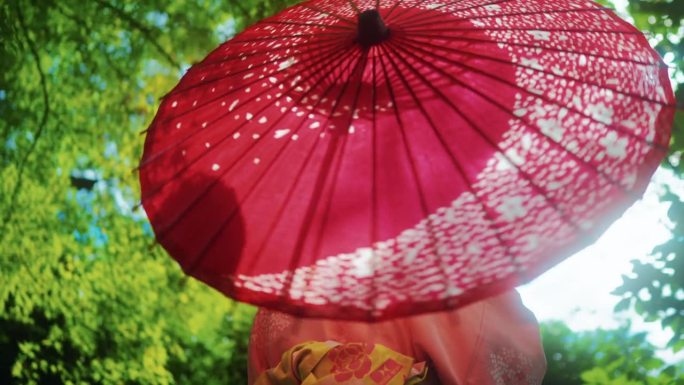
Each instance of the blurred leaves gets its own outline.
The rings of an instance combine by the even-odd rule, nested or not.
[[[674,334],[668,345],[676,352],[684,348],[684,220],[684,203],[678,195],[668,191],[661,199],[671,204],[668,214],[673,222],[673,237],[667,242],[656,247],[653,251],[656,256],[655,262],[632,261],[634,266],[632,275],[623,277],[623,284],[613,292],[623,297],[616,307],[616,311],[625,310],[632,307],[649,322],[659,321],[663,327],[671,330]]]
[[[547,358],[547,371],[543,384],[548,385],[678,385],[684,383],[684,364],[668,365],[661,359],[656,356],[657,348],[648,342],[645,333],[632,333],[629,324],[616,329],[575,332],[559,320],[541,324],[544,347]]]
[[[184,70],[245,24],[284,7],[287,2],[259,0],[226,2],[210,0],[133,2],[112,0],[79,1],[75,0],[11,0],[0,3],[0,205],[0,384],[231,384],[244,382],[246,367],[246,345],[254,309],[231,301],[186,277],[158,246],[153,246],[153,235],[142,210],[133,210],[139,184],[133,169],[141,154],[142,138],[139,134],[153,117],[160,97],[173,87]]]
[[[669,241],[653,249],[654,261],[634,261],[633,274],[624,277],[622,284],[614,293],[623,297],[616,307],[616,312],[634,308],[646,321],[659,322],[663,328],[671,330],[674,334],[668,345],[676,351],[684,349],[684,191],[675,191],[666,186],[666,192],[660,199],[670,205],[668,216],[671,223],[672,236]],[[684,109],[684,41],[684,6],[681,1],[643,0],[630,0],[628,8],[636,26],[647,34],[651,42],[671,67],[670,73],[675,86],[678,106],[669,155],[663,166],[672,170],[677,178],[684,178]]]

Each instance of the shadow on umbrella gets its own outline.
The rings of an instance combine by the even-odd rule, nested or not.
[[[192,273],[201,265],[202,271],[208,273],[222,271],[235,271],[245,243],[245,227],[237,196],[234,189],[218,178],[205,174],[194,174],[182,182],[167,186],[168,191],[163,194],[157,216],[151,217],[157,240],[170,254],[181,256],[177,261],[186,273]],[[201,247],[186,248],[187,244],[201,244]],[[209,253],[210,249],[217,249],[221,251]]]

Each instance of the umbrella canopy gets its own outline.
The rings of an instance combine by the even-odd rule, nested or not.
[[[185,271],[235,299],[301,315],[370,320],[458,307],[523,283],[590,243],[641,194],[667,149],[675,102],[665,66],[638,31],[595,2],[526,0],[401,1],[315,0],[302,3],[246,29],[193,66],[163,101],[148,131],[140,171],[142,201],[160,244],[178,261]]]

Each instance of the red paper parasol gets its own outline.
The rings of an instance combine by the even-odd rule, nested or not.
[[[316,0],[305,2],[254,25],[221,46],[189,71],[163,102],[148,132],[140,168],[142,200],[160,244],[191,274],[235,299],[303,315],[371,320],[457,307],[523,283],[591,242],[641,194],[666,151],[673,114],[673,96],[665,66],[640,33],[610,11],[590,1],[499,0],[429,1],[352,1]]]

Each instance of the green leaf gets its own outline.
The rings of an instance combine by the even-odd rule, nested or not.
[[[581,378],[585,384],[599,385],[597,384],[608,384],[610,380],[607,372],[602,368],[597,367],[590,370],[586,371],[581,374]]]

